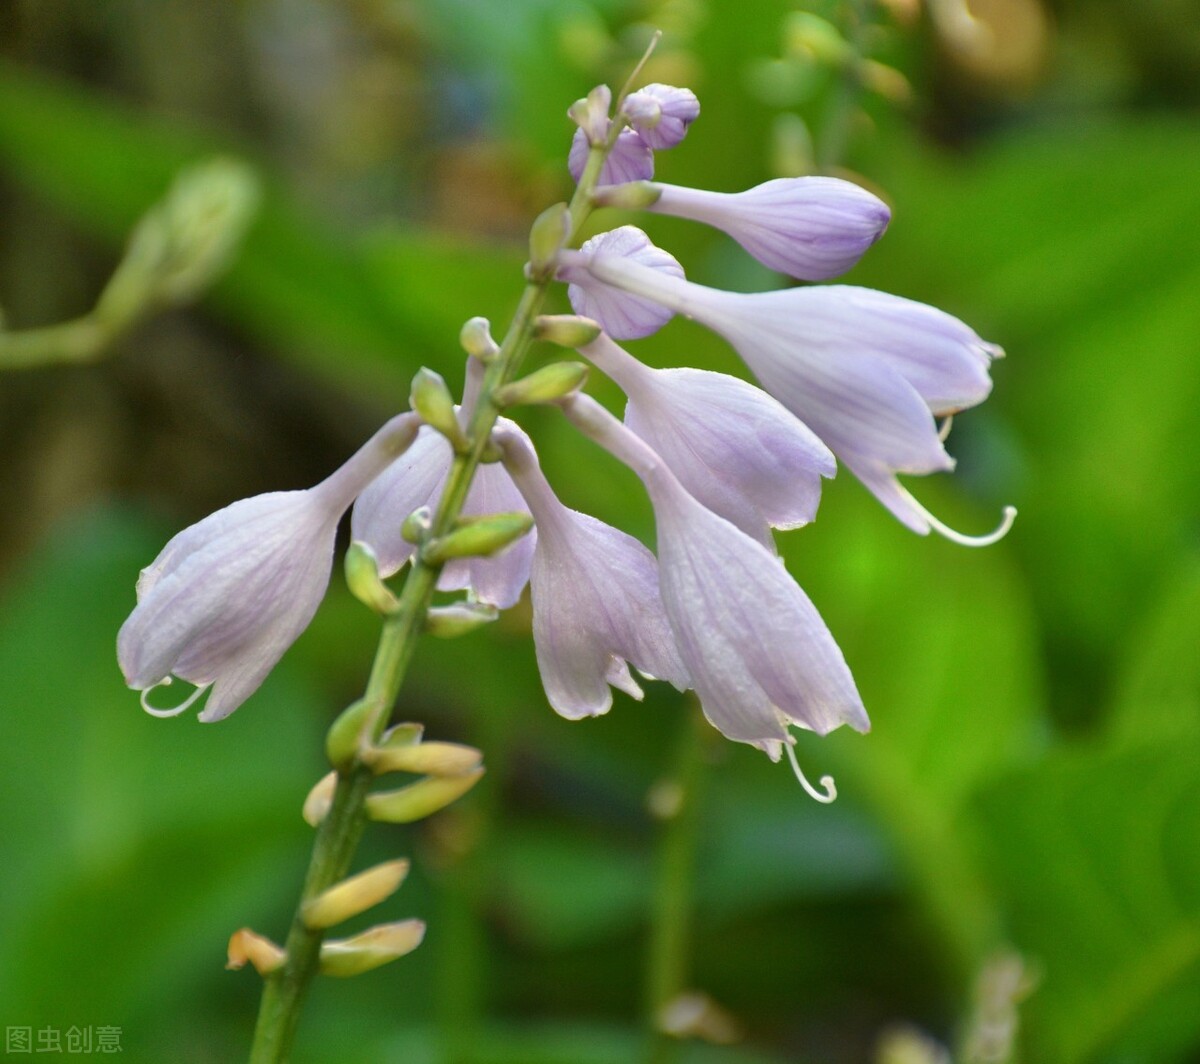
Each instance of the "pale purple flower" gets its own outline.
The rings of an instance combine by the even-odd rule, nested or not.
[[[651,498],[656,518],[661,597],[685,667],[707,718],[728,738],[755,745],[777,760],[783,746],[791,747],[790,724],[824,735],[844,723],[865,732],[870,723],[843,655],[811,602],[787,572],[780,559],[728,521],[711,512],[690,496],[657,454],[588,396],[576,395],[562,405],[574,422],[641,476]]]
[[[668,149],[678,144],[685,136],[689,125],[699,116],[700,108],[696,96],[688,89],[653,83],[645,86],[626,97],[621,109],[641,138],[653,149]]]
[[[597,181],[598,186],[615,185],[634,181],[649,180],[654,174],[654,152],[634,130],[624,129],[618,136],[604,163]],[[581,127],[574,134],[568,156],[568,168],[575,182],[579,181],[585,168],[590,148],[587,135]]]
[[[819,502],[822,476],[833,477],[836,467],[833,455],[809,429],[770,395],[737,377],[690,368],[654,369],[644,365],[604,335],[579,351],[620,386],[628,398],[624,422],[663,458],[673,473],[695,499],[774,551],[770,527],[793,529],[813,520]]]
[[[401,530],[406,518],[421,507],[436,508],[452,463],[453,451],[446,439],[428,426],[423,426],[413,446],[374,480],[355,502],[351,520],[351,538],[366,543],[374,551],[381,576],[393,576],[411,557],[416,548],[402,537]],[[505,610],[515,604],[528,580],[535,536],[532,532],[497,554],[487,557],[452,559],[444,566],[437,585],[442,591],[469,588],[476,599]],[[527,510],[522,497],[501,465],[483,465],[477,470],[462,509],[463,516]]]
[[[954,462],[943,447],[934,418],[979,404],[990,392],[989,365],[1003,350],[986,342],[961,321],[928,305],[872,290],[846,286],[811,287],[752,294],[729,293],[684,281],[613,254],[563,253],[570,270],[586,265],[596,278],[643,302],[650,298],[709,327],[731,343],[767,390],[807,424],[900,521],[921,535],[932,529],[966,545],[985,545],[1006,533],[1016,512],[1009,506],[998,530],[984,537],[968,537],[952,531],[928,513],[897,480],[896,473],[923,474],[953,469]]]
[[[213,688],[199,719],[206,722],[223,719],[241,705],[260,685],[289,646],[307,626],[322,599],[329,580],[337,523],[356,495],[414,439],[417,427],[416,414],[395,417],[335,473],[312,489],[270,493],[235,502],[174,536],[137,582],[137,605],[117,636],[118,659],[129,687],[142,692],[142,705],[154,715],[169,716],[184,711],[208,688]],[[175,710],[156,710],[147,703],[148,691],[171,682],[171,674],[197,686],[196,692]]]
[[[551,706],[564,717],[574,719],[606,713],[612,705],[611,684],[640,700],[644,694],[630,672],[630,665],[649,678],[665,679],[682,690],[689,684],[659,594],[657,566],[652,552],[632,537],[596,519],[562,506],[542,474],[527,436],[503,426],[493,436],[505,452],[505,462],[536,520],[539,533],[533,557],[531,584],[534,641],[540,675]]]
[[[607,284],[598,282],[588,269],[565,265],[558,272],[559,279],[569,282],[568,297],[576,314],[595,320],[610,337],[619,340],[639,339],[655,332],[673,317],[673,312],[652,298],[641,298],[635,293],[617,290]],[[654,245],[643,231],[632,226],[625,226],[596,235],[584,243],[579,254],[590,256],[610,256],[630,261],[677,279],[684,279],[683,268],[673,256]]]
[[[824,280],[846,272],[883,233],[890,219],[890,210],[879,198],[850,182],[830,177],[801,177],[772,180],[735,195],[661,184],[651,185],[661,195],[648,209],[655,212],[699,221],[726,232],[761,263],[778,272],[805,280]]]

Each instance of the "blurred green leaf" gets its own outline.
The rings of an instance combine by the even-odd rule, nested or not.
[[[1141,1060],[1164,1064],[1190,1056],[1200,1045],[1195,1004],[1200,1001],[1200,850],[1196,843],[1200,814],[1200,765],[1191,746],[1155,739],[1134,749],[1086,748],[1059,752],[1035,768],[999,782],[982,797],[981,808],[989,836],[990,867],[1007,900],[1015,944],[1040,973],[1039,987],[1021,1011],[1030,1047],[1029,1059],[1071,1064],[1103,1060]],[[1110,1052],[1131,1029],[1154,1030],[1155,1046],[1127,1056]]]

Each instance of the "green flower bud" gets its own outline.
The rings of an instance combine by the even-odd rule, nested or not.
[[[401,536],[406,542],[416,545],[422,544],[427,537],[432,524],[432,512],[428,506],[423,506],[416,510],[405,519],[401,527]]]
[[[495,393],[496,404],[503,409],[519,405],[534,405],[554,402],[580,389],[586,381],[589,367],[579,362],[559,362],[548,365],[521,379],[500,387]]]
[[[469,791],[486,771],[481,767],[472,771],[452,776],[429,776],[399,789],[368,795],[364,802],[369,819],[390,823],[408,823],[423,819],[444,808]]]
[[[248,928],[242,928],[232,934],[227,947],[227,960],[226,969],[231,970],[240,970],[248,961],[261,976],[266,976],[282,967],[286,963],[287,953],[278,945]]]
[[[364,699],[355,702],[341,713],[331,726],[326,736],[326,754],[331,764],[340,772],[346,772],[358,758],[366,743],[365,731],[377,705]]]
[[[444,436],[458,452],[468,450],[468,444],[457,416],[453,399],[442,376],[426,368],[421,368],[413,379],[410,396],[410,405],[426,423]]]
[[[398,889],[408,873],[410,865],[409,860],[399,859],[377,865],[373,868],[348,878],[303,903],[301,909],[301,918],[308,929],[317,930],[328,928],[353,917],[387,898]]]
[[[472,357],[484,363],[490,362],[499,352],[500,348],[491,335],[489,319],[481,317],[473,317],[464,324],[460,332],[460,343],[464,350]]]
[[[551,275],[555,268],[558,252],[565,246],[570,236],[571,219],[566,203],[558,203],[543,211],[534,222],[530,232],[530,271],[533,276],[545,278]]]
[[[523,512],[511,512],[461,519],[459,527],[445,536],[427,543],[423,551],[423,558],[429,565],[439,565],[452,558],[462,557],[489,556],[497,553],[528,532],[533,526],[532,514]]]
[[[599,324],[588,318],[572,315],[541,315],[534,322],[534,335],[536,339],[552,343],[564,347],[574,349],[584,346],[596,339],[602,331]]]
[[[425,925],[421,920],[411,919],[394,923],[379,925],[351,938],[339,940],[329,940],[322,944],[320,952],[320,970],[322,974],[337,977],[350,977],[373,969],[412,952],[420,945],[425,933]]]
[[[610,207],[621,209],[643,209],[651,206],[659,200],[662,194],[659,187],[647,181],[637,181],[603,186],[594,190],[591,195],[592,202],[595,206]]]
[[[372,548],[365,542],[356,540],[351,543],[344,560],[345,577],[348,588],[357,599],[382,616],[391,615],[399,605],[395,595],[380,578],[376,556]]]
[[[476,748],[461,744],[435,741],[409,746],[373,747],[364,752],[363,760],[377,776],[392,772],[404,772],[434,776],[460,776],[473,772],[480,767],[483,753]]]
[[[425,631],[438,638],[455,638],[469,633],[496,620],[499,615],[497,608],[488,604],[471,602],[458,602],[446,606],[431,608],[426,614]]]
[[[424,731],[424,725],[417,723],[409,722],[395,725],[385,731],[377,746],[381,747],[405,746],[421,742]]]
[[[332,771],[321,778],[310,791],[305,800],[302,809],[302,815],[304,819],[311,827],[316,828],[324,819],[331,807],[338,779],[337,771]]]

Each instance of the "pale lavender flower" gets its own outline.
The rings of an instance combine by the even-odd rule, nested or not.
[[[832,452],[800,421],[767,393],[742,380],[723,374],[688,368],[659,370],[647,367],[603,334],[579,351],[620,386],[628,398],[624,422],[663,458],[677,478],[695,499],[774,551],[770,527],[793,529],[813,520],[819,502],[822,476],[833,477],[836,467]]]
[[[328,584],[338,522],[357,494],[413,440],[419,422],[411,412],[392,419],[340,469],[312,489],[269,493],[233,503],[173,537],[136,583],[138,604],[118,634],[118,659],[129,687],[142,692],[142,705],[152,714],[166,717],[185,711],[208,687],[213,689],[199,720],[210,722],[227,717],[252,694],[313,617]],[[174,710],[156,710],[146,702],[151,689],[170,683],[172,674],[198,687],[191,697]]]
[[[647,210],[698,221],[726,232],[761,263],[778,272],[803,280],[824,280],[846,272],[883,233],[890,219],[890,210],[879,198],[850,182],[830,177],[801,177],[772,180],[735,195],[661,184],[650,185],[660,196]]]
[[[590,516],[566,508],[558,500],[540,470],[531,442],[511,425],[499,427],[493,437],[504,451],[504,460],[534,516],[539,533],[533,558],[531,588],[534,641],[540,675],[551,706],[564,717],[574,719],[606,713],[612,704],[611,684],[640,700],[644,694],[630,672],[630,664],[647,677],[667,680],[681,690],[688,686],[687,673],[679,655],[660,599],[657,566],[653,554],[634,538]]]
[[[979,404],[990,392],[989,364],[1003,353],[956,318],[930,306],[872,290],[846,286],[811,287],[752,294],[729,293],[684,281],[615,254],[564,253],[563,258],[574,275],[585,264],[595,277],[643,303],[648,298],[708,326],[731,343],[767,390],[806,423],[901,522],[922,535],[932,529],[966,546],[992,543],[1008,531],[1016,512],[1008,506],[999,529],[983,537],[966,537],[948,528],[921,506],[897,479],[897,473],[924,474],[952,469],[955,463],[943,447],[934,418]]]
[[[588,269],[566,265],[557,272],[559,279],[569,282],[568,297],[576,314],[595,320],[610,337],[619,340],[639,339],[656,332],[673,316],[673,312],[653,298],[642,298],[635,293],[617,290],[607,284],[598,282]],[[632,226],[624,226],[594,236],[581,246],[579,254],[593,257],[602,255],[630,261],[677,279],[684,279],[683,268],[673,256],[654,245],[643,231]]]
[[[683,140],[689,125],[699,116],[700,106],[695,94],[688,89],[652,83],[627,96],[621,109],[641,138],[653,149],[669,149]]]
[[[824,735],[844,723],[860,731],[869,730],[869,721],[844,657],[813,605],[785,569],[780,559],[732,524],[708,510],[688,494],[658,454],[589,397],[577,394],[562,404],[575,424],[640,475],[655,508],[661,596],[682,658],[706,717],[728,738],[758,746],[776,760],[785,745],[795,766],[788,726],[796,725]]]
[[[649,180],[654,174],[654,152],[634,130],[624,129],[619,135],[603,165],[597,182],[598,186],[616,185],[634,181]],[[568,156],[568,168],[574,180],[578,183],[586,164],[590,147],[587,135],[581,127],[574,134]]]

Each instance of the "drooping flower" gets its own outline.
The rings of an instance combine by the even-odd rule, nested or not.
[[[322,599],[329,580],[337,523],[357,494],[413,441],[419,425],[415,414],[406,413],[391,420],[340,469],[312,489],[270,493],[235,502],[176,535],[141,574],[137,584],[137,605],[118,633],[118,659],[129,687],[142,692],[142,703],[149,713],[166,716],[182,712],[209,687],[213,688],[199,719],[206,722],[223,719],[241,705],[260,685],[289,646],[307,626]],[[176,710],[156,710],[146,702],[150,690],[171,682],[172,674],[196,686],[198,690]]]
[[[681,660],[659,594],[657,565],[652,553],[632,537],[596,519],[563,506],[547,483],[528,438],[512,426],[501,426],[492,436],[504,451],[504,461],[533,514],[539,533],[534,551],[531,578],[534,640],[540,675],[550,704],[561,715],[573,719],[603,714],[612,706],[611,684],[640,700],[644,694],[630,672],[630,664],[647,677],[667,680],[681,690],[688,686],[687,673]]]
[[[603,334],[579,351],[620,386],[628,398],[624,422],[661,456],[688,492],[698,501],[773,551],[771,528],[795,528],[813,520],[819,503],[822,478],[835,475],[835,458],[820,440],[779,402],[748,382],[723,374],[688,368],[658,370],[644,365]]]
[[[824,735],[844,723],[860,731],[869,730],[869,721],[844,657],[815,608],[775,555],[727,521],[708,510],[688,494],[658,454],[589,397],[577,394],[561,404],[573,422],[637,473],[646,487],[655,510],[661,597],[683,661],[707,718],[727,737],[760,747],[774,759],[793,742],[787,728],[793,724]]]
[[[730,293],[681,280],[614,253],[605,244],[598,253],[563,252],[564,260],[574,276],[585,265],[595,278],[643,302],[649,298],[712,329],[731,343],[765,388],[808,425],[901,522],[922,535],[933,529],[960,543],[977,546],[996,541],[1010,526],[1016,510],[1007,507],[1000,528],[985,537],[966,537],[946,527],[924,509],[897,480],[897,473],[922,474],[953,469],[954,461],[944,449],[934,419],[979,404],[990,392],[989,365],[1003,350],[984,341],[963,322],[931,306],[873,290],[847,286],[808,287],[753,294]]]
[[[575,268],[567,263],[558,272],[559,279],[569,282],[568,297],[576,313],[598,322],[609,336],[617,340],[639,339],[657,332],[674,314],[660,302],[625,291],[615,290],[607,284],[598,282],[586,268]],[[684,279],[683,268],[673,256],[654,245],[643,231],[631,226],[626,226],[596,235],[580,247],[581,256],[609,255],[627,260],[677,279]]]
[[[689,126],[699,116],[700,108],[698,100],[692,90],[656,83],[645,86],[629,95],[622,105],[621,110],[643,141],[655,150],[671,149],[684,139]]]
[[[890,210],[879,198],[847,180],[816,176],[775,179],[734,195],[663,184],[650,185],[660,196],[645,209],[701,222],[724,231],[766,267],[795,278],[814,281],[835,277],[851,268],[884,231],[890,220]]]
[[[653,151],[633,129],[623,129],[603,165],[597,182],[598,186],[617,185],[634,181],[649,180],[654,175],[654,160]],[[586,132],[581,128],[574,133],[568,156],[568,169],[576,183],[580,180],[587,161],[590,146]]]

